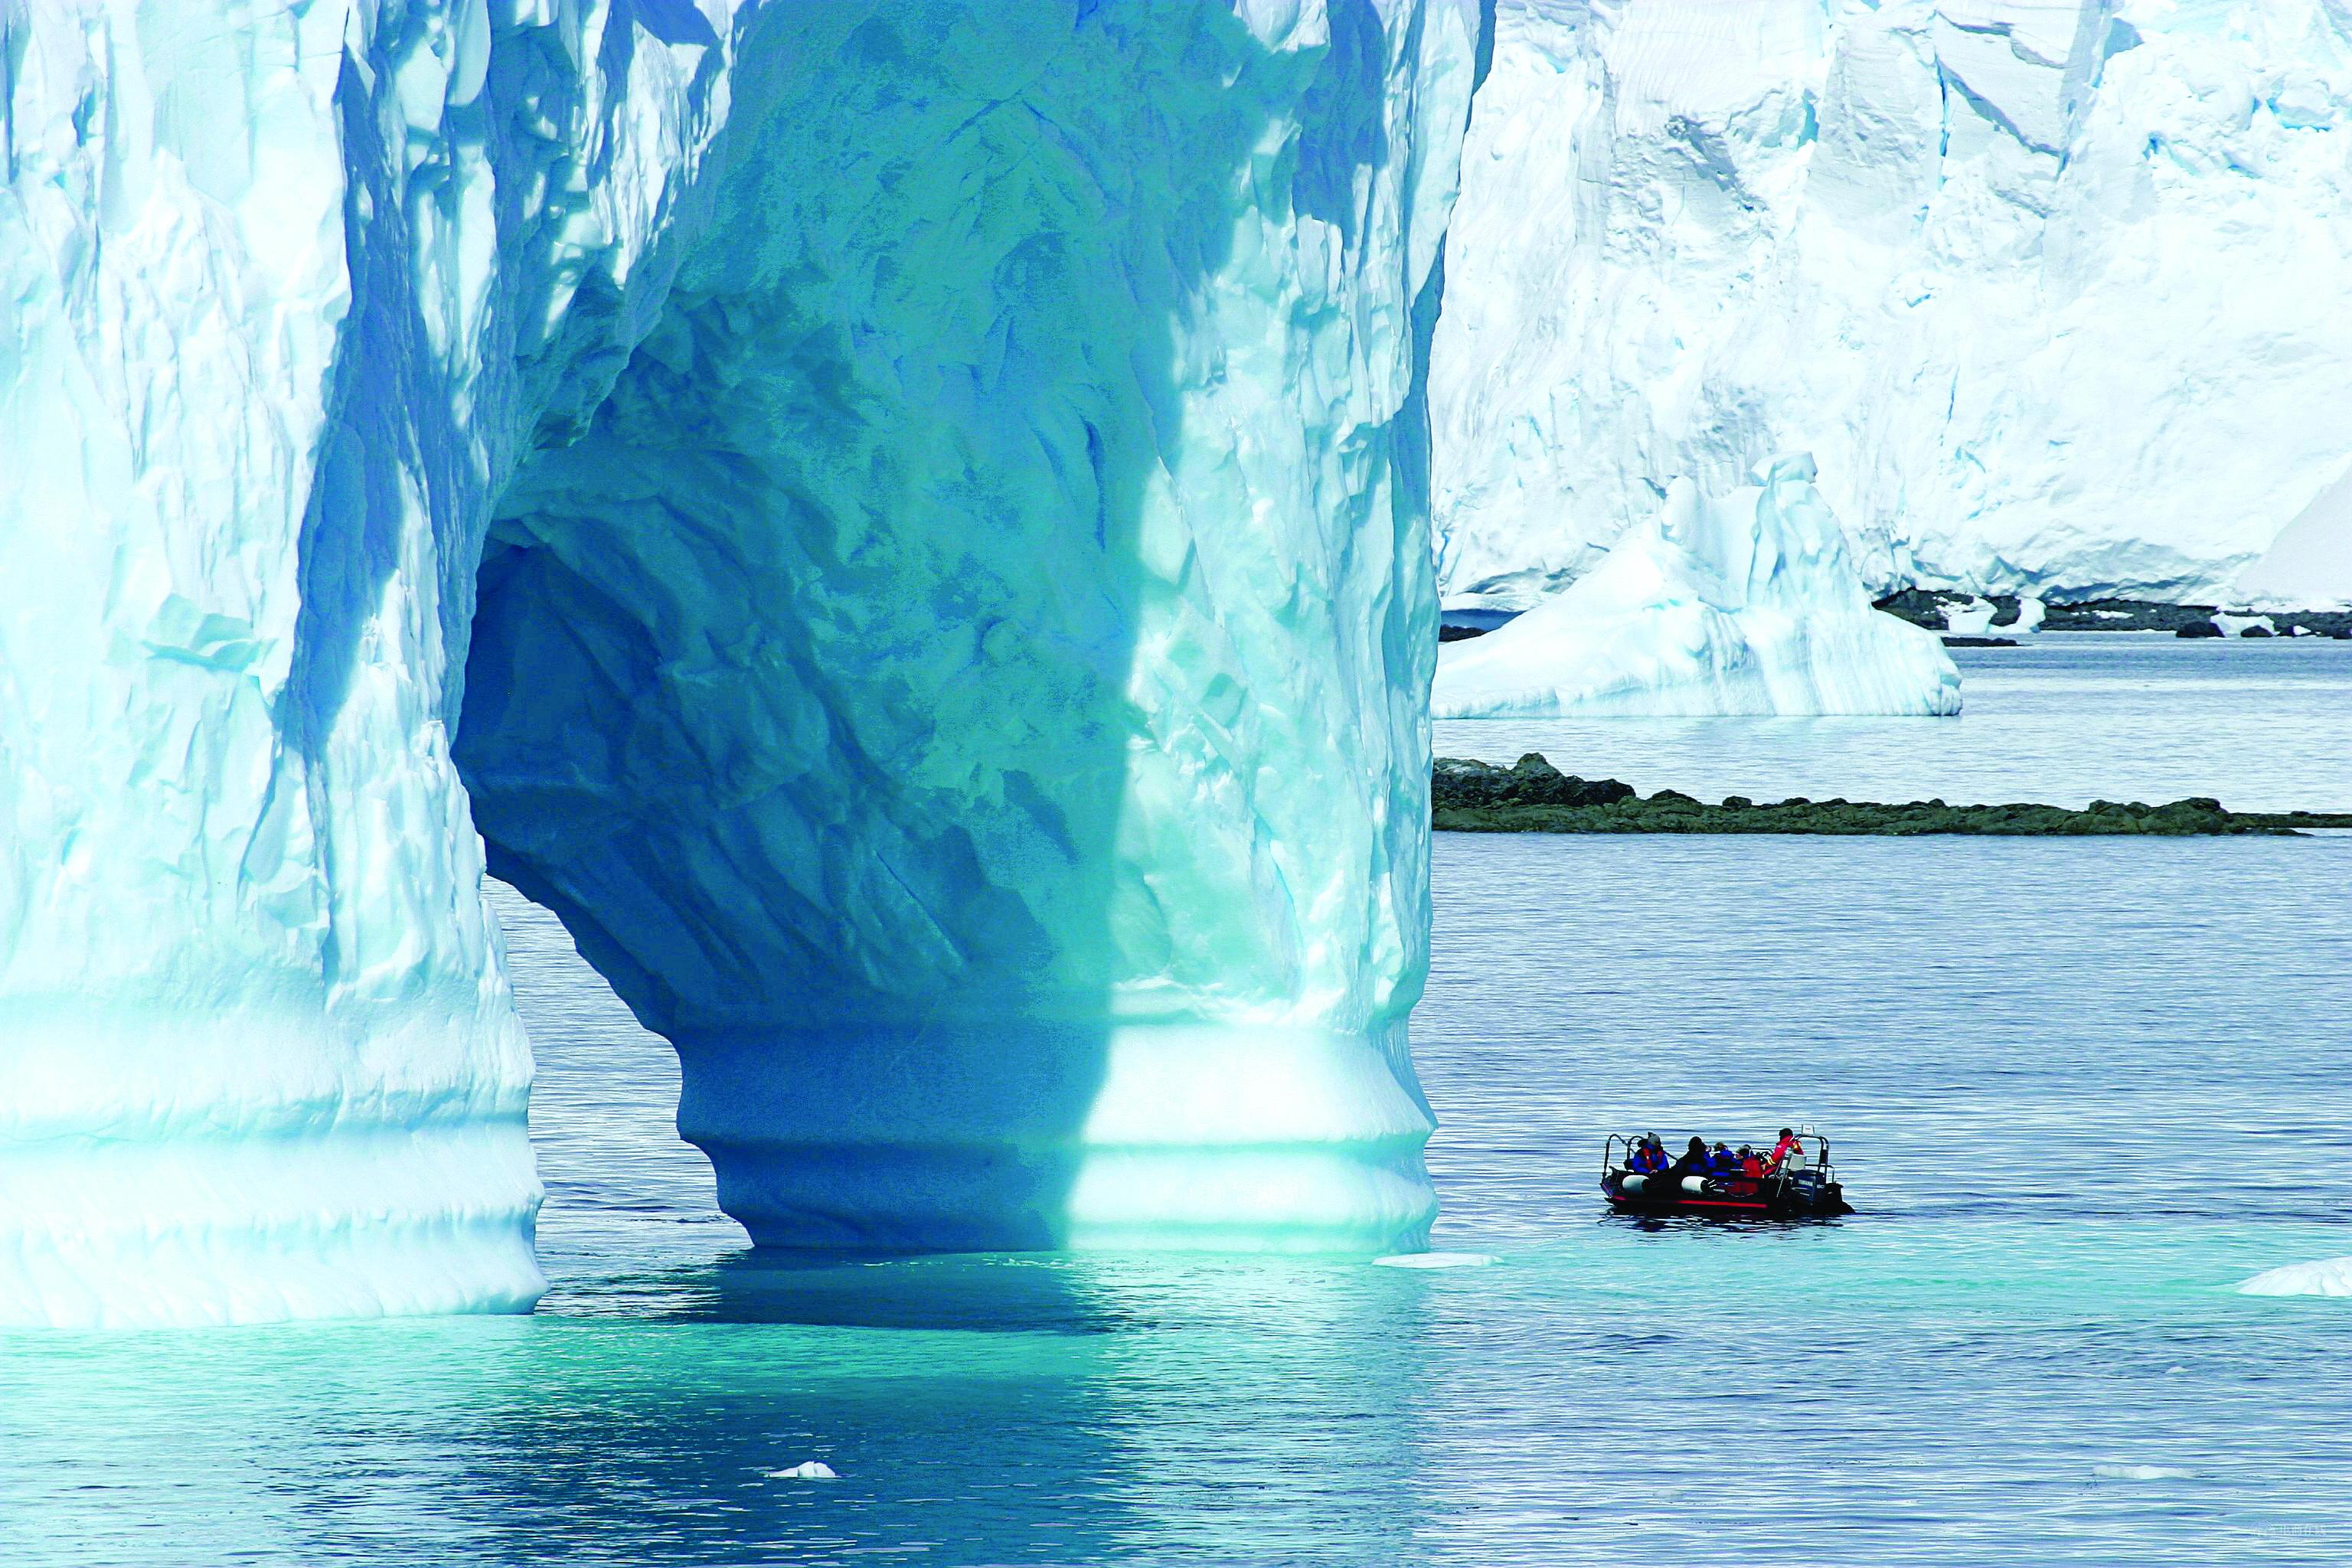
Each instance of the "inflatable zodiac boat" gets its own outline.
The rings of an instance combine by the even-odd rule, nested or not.
[[[1676,1164],[1662,1170],[1645,1168],[1643,1135],[1613,1133],[1606,1139],[1601,1187],[1613,1211],[1653,1215],[1684,1214],[1706,1217],[1814,1218],[1853,1213],[1832,1165],[1829,1140],[1808,1125],[1797,1134],[1797,1150],[1778,1166],[1759,1172],[1713,1169],[1702,1173]],[[1769,1139],[1748,1145],[1760,1150],[1773,1147]]]

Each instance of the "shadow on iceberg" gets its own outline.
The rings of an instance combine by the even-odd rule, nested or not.
[[[494,873],[554,910],[642,1022],[676,1043],[685,1069],[680,1131],[713,1157],[721,1203],[764,1247],[977,1249],[1071,1244],[1384,1247],[1415,1241],[1432,1205],[1418,1152],[1429,1122],[1404,1055],[1405,990],[1355,973],[1334,1016],[1297,1023],[1320,933],[1286,883],[1297,785],[1261,770],[1262,756],[1341,787],[1377,822],[1411,723],[1381,712],[1371,756],[1312,755],[1313,716],[1277,696],[1332,663],[1385,657],[1390,619],[1422,608],[1379,602],[1370,649],[1338,651],[1339,603],[1301,614],[1282,553],[1248,520],[1268,503],[1227,420],[1254,417],[1250,331],[1290,332],[1288,263],[1234,249],[1302,243],[1289,231],[1318,206],[1359,264],[1389,242],[1361,189],[1391,160],[1382,88],[1392,44],[1369,5],[1336,6],[1328,46],[1276,50],[1215,6],[771,6],[742,40],[728,156],[662,309],[591,414],[549,426],[499,501],[481,562],[457,754]],[[1401,418],[1341,506],[1376,527],[1361,482],[1421,433]],[[1374,967],[1386,935],[1340,933]]]
[[[1433,636],[1422,375],[1482,12],[1467,0],[1293,6],[1125,0],[619,0],[591,5],[33,8],[10,36],[14,157],[0,184],[0,258],[24,279],[0,500],[9,662],[25,700],[0,703],[0,746],[28,786],[0,900],[0,1322],[184,1322],[526,1309],[537,1296],[530,1057],[483,888],[484,861],[563,916],[581,948],[685,1062],[684,1131],[715,1156],[726,1200],[763,1244],[876,1247],[1076,1245],[1388,1248],[1417,1243],[1433,1209],[1404,1026],[1426,964],[1426,685]]]

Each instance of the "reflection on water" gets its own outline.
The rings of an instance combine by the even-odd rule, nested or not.
[[[502,895],[520,989],[543,1061],[533,1120],[551,1194],[541,1237],[555,1288],[537,1318],[0,1339],[0,1560],[11,1564],[1093,1563],[1519,1563],[1687,1560],[1863,1563],[2341,1563],[2352,1557],[2352,1483],[2342,1464],[2347,1302],[2239,1297],[2231,1285],[2270,1264],[2352,1252],[2352,1106],[2342,1093],[2352,1004],[2352,838],[2239,841],[1517,838],[1440,837],[1435,972],[1416,1037],[1442,1131],[1431,1157],[1446,1205],[1438,1246],[1497,1255],[1495,1267],[1423,1272],[1317,1258],[1030,1257],[790,1262],[758,1257],[711,1207],[709,1168],[668,1132],[676,1066],[579,972],[551,921]],[[1601,1214],[1593,1168],[1605,1130],[1686,1121],[1738,1133],[1802,1116],[1830,1127],[1858,1215],[1829,1226],[1645,1227]],[[837,1469],[835,1482],[772,1477],[808,1458]]]
[[[1240,1561],[1274,1540],[1324,1543],[1331,1561],[1397,1562],[1424,1525],[1419,1467],[1424,1281],[1357,1265],[1214,1259],[1143,1266],[1107,1259],[952,1259],[794,1269],[733,1258],[645,1281],[638,1317],[315,1326],[205,1334],[30,1337],[10,1347],[0,1489],[8,1503],[9,1562],[817,1563],[854,1551],[862,1560],[1097,1562],[1139,1555]],[[831,1483],[779,1479],[770,1473],[816,1458],[840,1473]]]
[[[2155,802],[2205,795],[2246,810],[2352,810],[2352,643],[2319,638],[2190,642],[2147,634],[2045,634],[2013,648],[1952,650],[1963,676],[1963,713],[1957,718],[1451,720],[1433,726],[1436,754],[1507,763],[1538,751],[1566,773],[1625,780],[1644,793],[1671,786],[1712,801],[1733,792],[1769,801],[1790,796],[1895,801],[1939,797],[1954,803],[2028,801],[2079,807],[2095,798]]]

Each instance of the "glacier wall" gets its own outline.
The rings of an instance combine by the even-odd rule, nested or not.
[[[1955,715],[1961,710],[1959,672],[1937,635],[1874,610],[1852,562],[1842,526],[1820,497],[1811,456],[1786,453],[1758,468],[1754,482],[1722,497],[1702,498],[1688,479],[1675,479],[1657,517],[1622,534],[1600,563],[1563,592],[1482,637],[1442,647],[1431,698],[1433,719],[1553,717],[1567,715]]]
[[[1432,379],[1443,595],[1448,606],[1528,607],[1584,571],[1683,474],[1718,494],[1773,451],[1811,449],[1874,589],[1915,583],[1974,592],[2217,599],[2352,462],[2352,13],[2328,0],[2173,4],[2167,0],[1503,0],[1493,70],[1475,110]]]
[[[0,1321],[121,1323],[528,1307],[537,1186],[522,1123],[530,1068],[479,884],[488,858],[547,902],[687,1067],[683,1130],[713,1152],[726,1203],[762,1241],[851,1245],[1411,1245],[1431,1213],[1404,1025],[1425,960],[1425,689],[1433,636],[1423,374],[1481,18],[1456,3],[753,5],[746,0],[329,0],[292,8],[8,0],[0,137]]]

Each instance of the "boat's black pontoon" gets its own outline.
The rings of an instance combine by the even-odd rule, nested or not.
[[[1627,1163],[1643,1135],[1612,1133],[1606,1139],[1601,1186],[1614,1211],[1649,1215],[1684,1214],[1714,1217],[1804,1218],[1852,1214],[1833,1171],[1828,1139],[1809,1126],[1799,1132],[1805,1156],[1777,1172],[1756,1177],[1722,1173],[1695,1174],[1675,1170],[1649,1173],[1633,1171]],[[1752,1147],[1769,1149],[1774,1140],[1749,1141]]]

